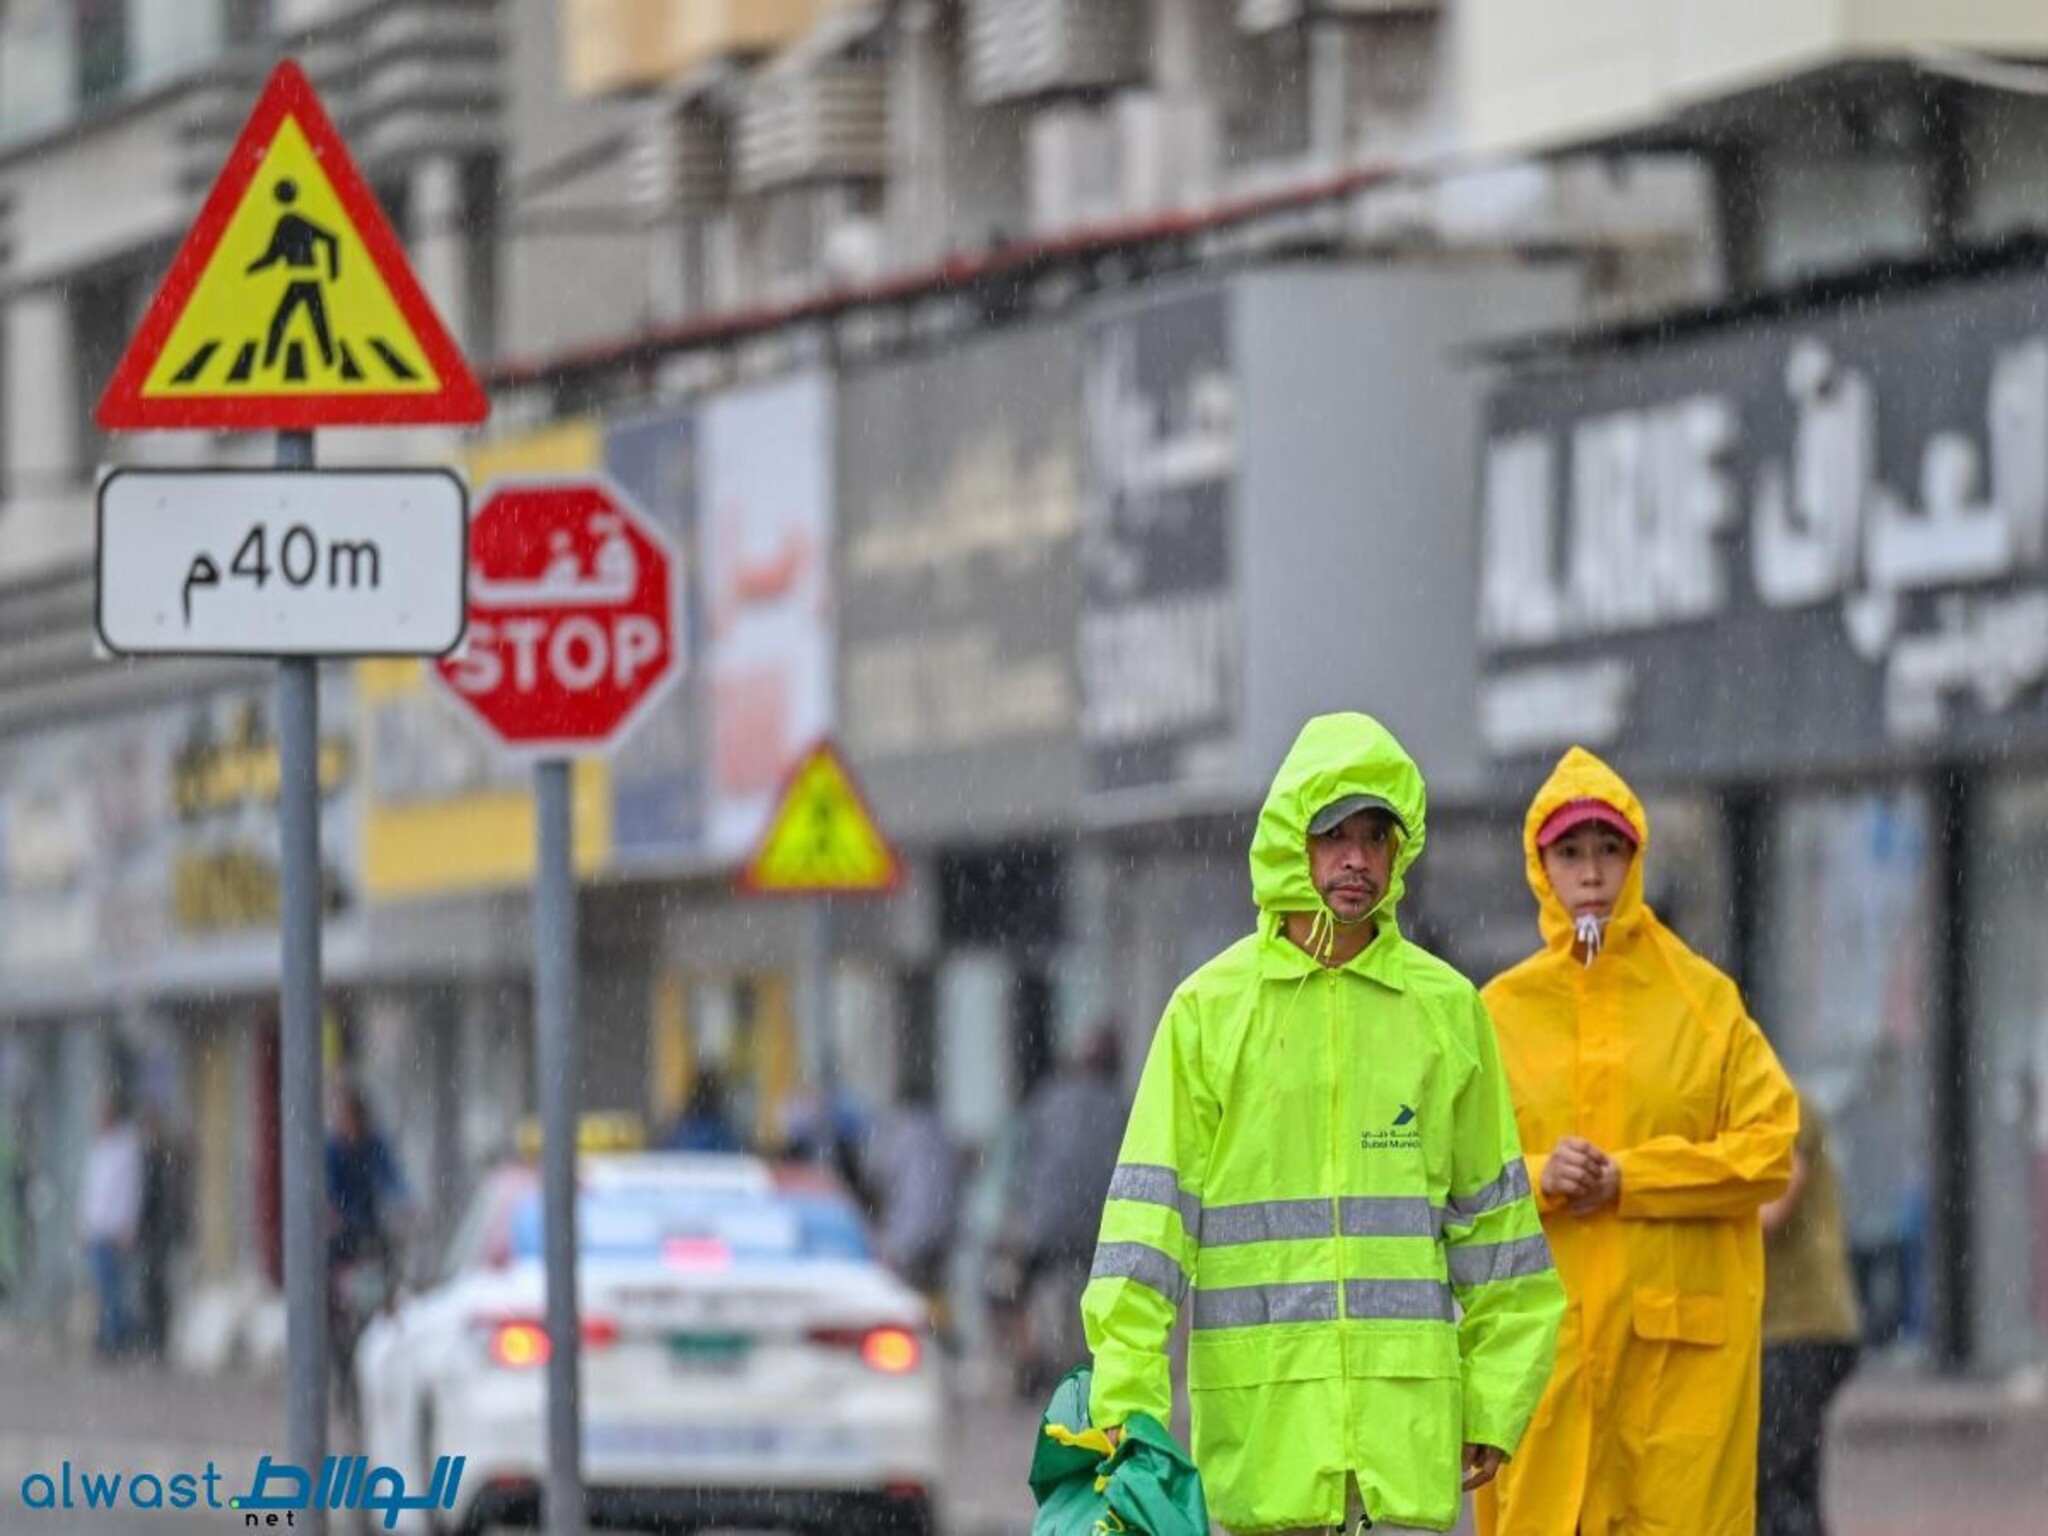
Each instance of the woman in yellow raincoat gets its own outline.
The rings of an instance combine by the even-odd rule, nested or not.
[[[1544,948],[1485,987],[1543,1222],[1569,1300],[1553,1376],[1517,1455],[1479,1499],[1480,1529],[1489,1536],[1745,1536],[1754,1531],[1763,1258],[1758,1209],[1787,1187],[1797,1126],[1796,1094],[1731,980],[1681,942],[1644,903],[1642,862],[1650,831],[1638,798],[1598,757],[1574,748],[1539,792],[1525,819],[1526,874],[1539,904]]]

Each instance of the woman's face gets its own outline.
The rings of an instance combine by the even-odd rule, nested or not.
[[[1633,844],[1610,827],[1592,823],[1572,830],[1542,852],[1543,866],[1556,895],[1573,916],[1611,917],[1636,850]]]

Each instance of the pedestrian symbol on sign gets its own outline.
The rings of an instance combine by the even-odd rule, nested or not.
[[[286,288],[271,321],[263,358],[264,368],[275,368],[292,313],[298,308],[307,309],[324,366],[332,369],[336,353],[329,329],[319,273],[319,251],[324,245],[328,278],[335,281],[340,275],[340,244],[330,231],[290,210],[297,197],[297,185],[287,177],[277,182],[274,197],[287,210],[279,218],[267,249],[246,269],[249,274],[261,273],[281,261],[294,272],[311,272],[311,277],[294,277]],[[295,356],[298,378],[304,377],[303,363]]]
[[[797,764],[742,874],[741,883],[750,893],[769,895],[842,895],[886,893],[896,888],[902,875],[899,859],[873,817],[846,764],[828,742],[818,745]]]
[[[411,273],[395,236],[298,69],[287,63],[279,67],[106,391],[96,416],[109,429],[198,426],[285,429],[321,426],[482,419],[488,405]]]

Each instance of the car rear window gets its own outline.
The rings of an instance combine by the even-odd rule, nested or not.
[[[723,1263],[869,1259],[870,1249],[859,1213],[846,1201],[826,1196],[695,1190],[674,1187],[621,1185],[582,1190],[578,1204],[578,1245],[583,1256],[593,1258],[665,1260],[684,1266]],[[512,1215],[510,1238],[515,1257],[536,1259],[542,1252],[541,1202],[537,1189],[520,1200]]]

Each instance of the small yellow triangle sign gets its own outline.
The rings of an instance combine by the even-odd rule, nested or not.
[[[825,895],[887,893],[900,883],[902,871],[898,856],[878,826],[846,764],[828,741],[817,746],[798,763],[741,877],[742,888],[760,895]]]
[[[394,234],[300,70],[287,60],[279,65],[99,404],[96,419],[107,429],[210,427],[289,430],[325,426],[477,421],[489,403],[424,295]]]

